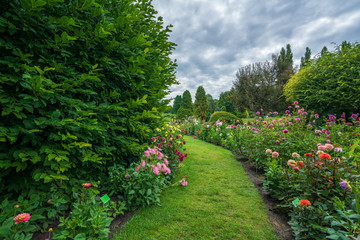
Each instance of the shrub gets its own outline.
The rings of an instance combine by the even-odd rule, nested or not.
[[[249,113],[247,109],[242,113],[238,112],[237,115],[239,118],[248,118],[249,117]]]
[[[360,63],[360,44],[356,43],[351,45],[344,42],[341,46],[337,47],[336,51],[332,53],[328,52],[311,61],[296,74],[291,78],[284,88],[284,93],[288,101],[299,101],[303,106],[307,106],[310,110],[316,110],[320,115],[348,113],[360,112],[360,102],[357,100],[360,93]]]
[[[155,19],[156,12],[149,1],[56,1],[25,0],[3,2],[0,20],[0,56],[2,60],[0,64],[0,178],[2,195],[26,192],[32,188],[44,191],[62,191],[71,194],[70,179],[102,179],[106,177],[108,167],[115,162],[127,165],[137,160],[151,134],[151,130],[160,125],[159,114],[165,110],[168,101],[162,101],[170,85],[176,82],[174,72],[176,65],[169,57],[175,45],[168,41],[170,28],[163,28],[161,17]]]
[[[233,114],[228,112],[222,111],[217,111],[212,114],[209,121],[213,123],[217,121],[217,120],[224,121],[233,122],[237,120],[238,118]]]

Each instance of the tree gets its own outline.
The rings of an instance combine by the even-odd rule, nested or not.
[[[207,99],[205,91],[203,87],[201,86],[199,86],[196,93],[195,97],[194,108],[194,116],[200,119],[201,120],[206,120],[208,112],[209,104],[207,103]]]
[[[208,111],[208,117],[210,117],[212,113],[214,113],[216,109],[216,105],[215,101],[211,95],[209,94],[206,95],[207,99],[207,102],[209,106]]]
[[[172,114],[176,114],[181,105],[182,99],[181,95],[177,95],[174,100],[173,107],[172,106],[171,112]]]
[[[305,56],[303,57],[301,57],[300,69],[306,65],[310,60],[311,56],[311,52],[310,48],[306,47]]]
[[[245,110],[258,111],[262,108],[266,111],[273,110],[277,110],[278,99],[280,94],[279,91],[281,90],[277,84],[275,63],[266,62],[260,62],[251,64],[244,67],[238,70],[236,74],[236,79],[233,85],[230,96],[231,101],[234,106],[237,112],[244,112]]]
[[[326,46],[324,46],[321,51],[321,56],[329,52],[328,51],[328,50]]]
[[[193,105],[191,95],[189,91],[187,90],[185,91],[184,92],[182,98],[182,102],[180,107],[177,112],[177,118],[181,118],[180,119],[184,118],[188,116],[192,116],[193,114]]]
[[[290,101],[298,101],[302,106],[307,107],[309,111],[313,110],[322,115],[329,114],[355,113],[360,112],[360,100],[359,102],[360,89],[359,85],[360,47],[359,43],[350,44],[345,42],[338,46],[334,52],[321,55],[314,60],[310,62],[291,78],[285,88],[285,96]]]
[[[219,99],[217,103],[217,108],[219,108],[219,111],[224,111],[232,113],[235,113],[235,110],[233,105],[230,100],[230,91],[225,91],[227,92],[222,92],[219,97]]]
[[[278,84],[279,86],[283,86],[289,80],[291,76],[294,72],[293,63],[293,56],[290,44],[286,44],[286,51],[283,47],[280,52],[280,53],[277,57],[277,59],[274,59],[277,55],[273,55],[273,61],[275,62],[275,63],[277,74],[276,79],[277,77]]]

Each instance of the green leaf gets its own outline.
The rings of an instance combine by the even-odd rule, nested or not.
[[[80,233],[76,235],[74,239],[75,240],[86,240],[86,236],[85,233]]]
[[[150,188],[147,190],[147,194],[148,196],[151,195],[152,191]]]

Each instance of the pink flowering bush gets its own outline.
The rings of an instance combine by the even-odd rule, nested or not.
[[[186,142],[180,133],[180,129],[175,122],[174,124],[165,126],[164,129],[157,129],[156,132],[157,136],[152,137],[151,141],[154,146],[152,147],[149,146],[144,152],[139,162],[134,162],[127,168],[123,166],[115,164],[109,171],[110,181],[112,182],[110,195],[115,195],[124,201],[129,208],[136,208],[140,206],[155,204],[159,204],[161,191],[175,177],[176,171],[180,163],[184,161],[187,156],[185,151]]]

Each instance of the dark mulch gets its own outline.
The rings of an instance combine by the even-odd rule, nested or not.
[[[239,162],[241,163],[251,182],[253,183],[266,206],[267,214],[271,223],[275,230],[275,232],[279,240],[291,240],[295,239],[292,233],[291,227],[287,224],[290,219],[285,212],[283,212],[275,206],[279,203],[276,199],[271,198],[268,192],[264,191],[263,186],[264,177],[263,177],[261,172],[257,171],[253,163],[248,161],[248,159],[242,158],[234,152],[234,155]]]
[[[120,215],[115,218],[112,222],[110,226],[110,233],[108,238],[109,240],[113,238],[113,236],[117,234],[120,231],[124,224],[126,224],[133,216],[135,212],[131,211],[127,211],[123,214],[125,215]]]

